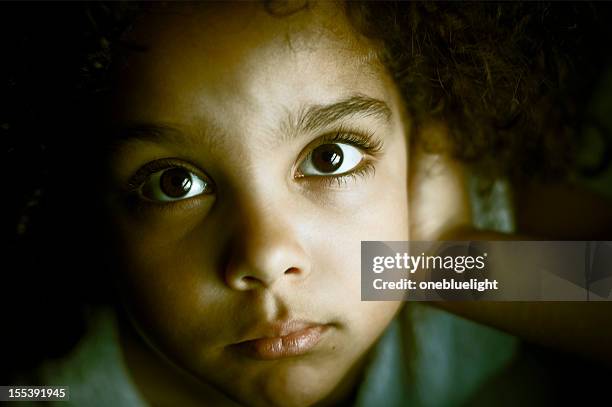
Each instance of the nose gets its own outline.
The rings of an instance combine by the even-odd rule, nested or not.
[[[242,291],[260,288],[268,288],[280,279],[290,280],[296,282],[305,279],[310,273],[311,266],[307,255],[302,245],[295,219],[288,219],[280,214],[287,211],[268,208],[264,210],[253,208],[243,213],[243,218],[236,230],[225,272],[226,284],[233,289]]]

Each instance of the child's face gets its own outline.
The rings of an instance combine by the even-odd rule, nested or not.
[[[239,401],[252,404],[299,405],[324,399],[359,362],[399,309],[399,302],[360,302],[360,241],[365,240],[408,240],[408,218],[406,129],[395,88],[370,51],[369,45],[358,39],[339,7],[324,4],[283,17],[272,16],[257,3],[211,9],[173,9],[139,19],[127,39],[147,48],[133,51],[119,70],[119,85],[112,119],[121,129],[122,143],[112,159],[114,186],[137,190],[114,204],[124,263],[121,284],[128,308],[145,338],[173,362]]]

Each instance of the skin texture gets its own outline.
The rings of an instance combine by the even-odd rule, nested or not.
[[[236,405],[290,405],[333,404],[347,397],[357,383],[367,352],[401,306],[391,302],[360,302],[359,263],[360,240],[525,239],[525,235],[490,235],[472,230],[468,196],[461,165],[443,155],[425,154],[417,148],[408,153],[408,125],[395,87],[374,57],[374,47],[353,32],[340,9],[330,4],[316,5],[280,18],[253,4],[217,6],[163,8],[141,18],[125,40],[145,50],[128,54],[116,72],[119,90],[112,101],[112,120],[119,136],[131,133],[125,129],[139,128],[138,136],[120,142],[110,165],[113,170],[111,208],[123,260],[118,282],[130,320],[122,325],[123,347],[134,378],[145,396],[157,405]],[[543,344],[581,353],[594,348],[596,357],[610,353],[601,336],[574,339],[566,333],[581,327],[605,326],[609,313],[606,307],[576,315],[553,304],[436,303],[440,307]],[[338,132],[342,128],[383,141],[379,153],[365,155],[376,171],[331,182],[325,177],[300,177],[301,166],[322,136]],[[212,183],[212,192],[169,204],[137,205],[127,202],[125,190],[136,172],[148,162],[171,157]],[[259,335],[252,332],[274,320],[303,319],[329,326],[322,340],[309,354],[270,361],[256,360],[235,352],[231,345]],[[356,94],[383,101],[391,115],[353,114],[317,129],[299,129],[300,113],[348,99]],[[449,129],[440,123],[422,123],[423,138],[444,143]],[[542,218],[525,222],[530,234]],[[537,234],[555,237],[546,226]],[[519,226],[524,214],[518,207]]]
[[[129,54],[117,72],[119,91],[113,101],[112,121],[121,140],[112,159],[112,208],[122,260],[118,283],[131,320],[143,339],[161,357],[154,362],[144,349],[137,366],[158,365],[163,358],[210,392],[203,399],[228,397],[242,404],[295,406],[336,401],[352,388],[366,354],[399,309],[399,302],[360,302],[360,240],[409,240],[408,168],[407,125],[395,87],[373,56],[373,47],[352,31],[341,9],[324,3],[281,18],[269,14],[258,4],[174,8],[151,13],[138,21],[126,40],[145,46],[146,51]],[[328,176],[301,176],[302,164],[322,136],[342,131],[369,135],[383,144],[376,154],[357,149],[376,171],[332,181]],[[134,203],[126,186],[142,165],[163,158],[171,158],[213,184],[212,192],[169,203]],[[307,354],[273,360],[260,360],[238,353],[232,345],[259,335],[253,333],[273,321],[298,319],[326,325],[321,341]],[[384,102],[388,114],[353,113],[318,128],[300,129],[300,113],[348,99],[356,94]],[[135,127],[139,127],[138,138],[121,137]],[[165,136],[154,136],[152,129],[163,127]],[[144,380],[154,389],[156,378]],[[139,346],[133,336],[129,346]]]
[[[480,235],[471,229],[469,201],[462,165],[443,155],[424,154],[418,147],[408,152],[409,123],[394,85],[374,56],[375,47],[355,33],[338,7],[324,3],[278,18],[255,4],[162,7],[139,19],[125,40],[143,50],[129,53],[116,71],[119,89],[111,103],[111,120],[120,140],[111,161],[111,208],[122,258],[117,281],[129,317],[122,325],[122,339],[128,366],[144,396],[156,405],[329,405],[348,398],[357,383],[368,351],[401,306],[395,302],[360,302],[360,240],[525,239],[525,235]],[[571,347],[559,342],[578,326],[600,326],[609,319],[607,308],[576,315],[553,305],[457,303],[436,303],[440,307],[543,344],[583,353],[585,349],[597,349],[595,357],[608,353],[601,336],[570,341]],[[320,341],[307,355],[260,361],[237,352],[233,344],[262,335],[259,329],[274,321],[298,319],[327,325],[327,330]],[[365,135],[383,144],[379,152],[358,151],[375,170],[337,180],[324,176],[303,176],[303,164],[325,136],[340,132]],[[211,191],[181,201],[145,204],[133,199],[134,175],[146,164],[165,157],[211,183]],[[357,96],[381,101],[389,113],[354,112],[321,126],[302,127],[304,113]],[[423,138],[445,144],[449,128],[441,123],[422,123]],[[531,220],[526,224],[533,228],[539,223]]]

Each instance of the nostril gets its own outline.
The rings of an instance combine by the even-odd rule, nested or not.
[[[299,274],[300,272],[300,270],[299,269],[295,267],[290,267],[292,268],[287,269],[284,274]]]
[[[253,284],[258,282],[258,279],[254,277],[250,276],[246,276],[242,277],[242,279],[244,282],[249,284]]]

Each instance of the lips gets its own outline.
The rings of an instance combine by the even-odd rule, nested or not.
[[[247,356],[255,359],[266,360],[272,360],[303,355],[309,353],[321,340],[329,328],[327,324],[312,323],[301,321],[291,321],[269,324],[267,324],[259,329],[262,334],[256,334],[256,338],[236,343],[233,345],[238,351]]]

